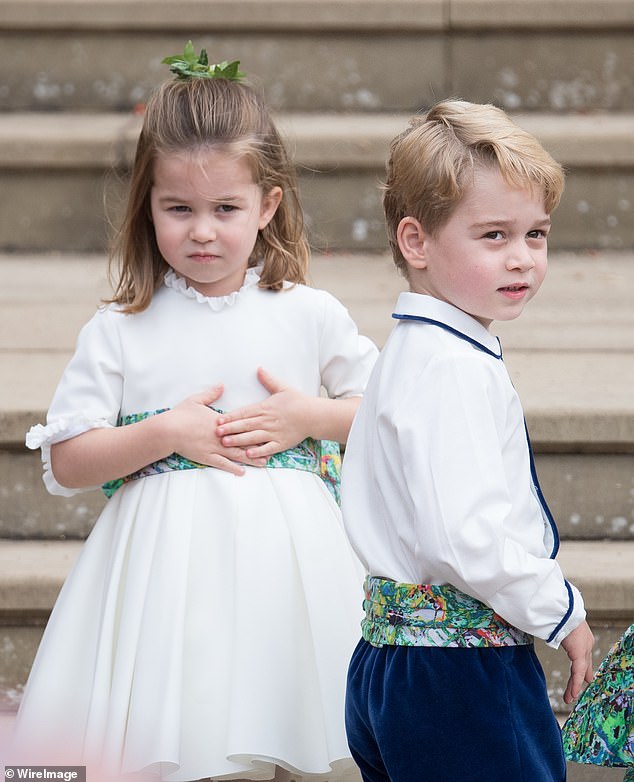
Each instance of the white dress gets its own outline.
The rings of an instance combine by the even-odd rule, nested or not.
[[[362,570],[346,540],[337,504],[320,476],[297,469],[249,468],[241,478],[214,468],[171,471],[128,482],[108,501],[60,594],[33,666],[17,720],[16,747],[33,757],[37,748],[48,762],[97,764],[107,775],[144,770],[168,780],[233,778],[271,779],[276,764],[298,775],[318,774],[331,781],[351,771],[343,719],[346,668],[359,634]],[[255,375],[259,366],[304,393],[342,398],[362,394],[376,355],[376,347],[358,333],[345,308],[328,293],[297,285],[276,293],[257,288],[258,272],[249,269],[240,292],[218,299],[204,298],[171,271],[144,313],[124,316],[112,306],[100,310],[81,331],[75,355],[64,372],[47,417],[47,425],[32,427],[26,444],[42,448],[46,484],[51,493],[71,494],[56,482],[48,463],[51,444],[95,427],[116,426],[119,417],[171,407],[187,396],[223,382],[226,391],[215,405],[227,411],[268,396]]]

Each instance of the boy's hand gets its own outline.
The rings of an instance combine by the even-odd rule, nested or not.
[[[260,367],[257,372],[258,380],[271,395],[260,402],[223,414],[218,419],[218,427],[216,432],[223,446],[244,448],[249,458],[267,457],[295,446],[310,434],[310,418],[312,398],[284,384]]]
[[[569,704],[576,700],[580,694],[584,683],[589,683],[593,680],[592,651],[594,640],[593,635],[586,621],[584,621],[563,640],[561,644],[571,661],[571,672],[563,698],[565,703]]]

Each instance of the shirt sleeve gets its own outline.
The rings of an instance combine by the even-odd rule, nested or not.
[[[123,387],[122,361],[119,336],[115,323],[116,317],[125,317],[108,310],[100,310],[82,329],[78,337],[75,353],[63,372],[48,412],[46,425],[39,424],[32,427],[26,435],[26,446],[32,449],[40,448],[44,467],[43,479],[49,493],[70,496],[87,489],[73,489],[62,486],[56,480],[51,468],[50,451],[52,445],[72,438],[94,428],[116,426],[120,410]]]
[[[319,349],[320,357],[320,369],[322,384],[331,398],[343,398],[363,395],[371,372],[378,355],[378,349],[370,339],[359,334],[357,327],[347,310],[337,299],[326,292],[322,292],[324,297],[323,319]]]
[[[557,562],[551,558],[544,545],[544,515],[532,485],[528,449],[523,430],[523,417],[517,400],[517,415],[509,418],[509,388],[491,366],[491,359],[474,352],[473,357],[443,358],[433,362],[407,392],[395,418],[408,489],[414,506],[421,556],[436,583],[449,583],[488,605],[511,624],[556,646],[585,616],[579,591],[566,582]]]

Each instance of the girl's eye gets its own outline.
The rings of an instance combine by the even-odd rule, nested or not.
[[[218,210],[222,213],[230,213],[236,210],[238,208],[234,205],[230,204],[222,204],[218,206]]]
[[[175,205],[171,207],[168,210],[177,213],[186,213],[190,211],[190,207],[183,205]]]

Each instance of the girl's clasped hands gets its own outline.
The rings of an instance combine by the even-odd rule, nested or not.
[[[342,439],[345,440],[345,430],[349,424],[347,413],[351,406],[356,407],[358,399],[338,400],[311,397],[285,384],[260,367],[257,371],[258,379],[270,395],[259,402],[221,414],[213,407],[225,391],[222,385],[214,386],[205,392],[188,397],[170,411],[180,436],[174,450],[188,459],[238,475],[244,475],[244,466],[265,467],[270,456],[293,447],[310,435],[315,436],[325,421],[332,427],[334,416],[342,419]]]

